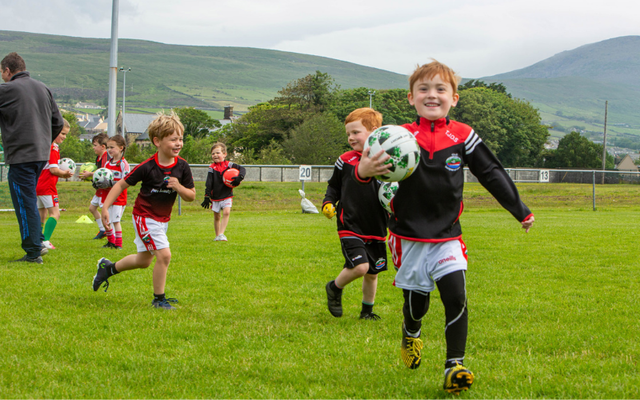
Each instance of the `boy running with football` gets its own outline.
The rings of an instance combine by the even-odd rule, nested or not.
[[[467,125],[448,119],[448,111],[458,103],[457,87],[460,79],[447,65],[434,61],[417,68],[410,78],[409,103],[415,107],[418,117],[415,123],[402,125],[414,134],[421,148],[420,163],[412,175],[399,183],[399,188],[391,203],[394,213],[389,222],[390,237],[389,244],[397,272],[394,285],[403,290],[404,296],[401,357],[407,368],[418,369],[421,359],[421,322],[429,307],[430,295],[437,285],[445,310],[445,335],[447,345],[444,390],[456,394],[468,389],[473,384],[474,374],[464,366],[468,321],[466,286],[467,254],[459,219],[463,209],[464,166],[468,167],[481,183],[521,224],[527,233],[534,222],[533,215],[520,199],[517,189],[500,163],[474,130]],[[387,157],[365,153],[357,168],[357,174],[361,179],[389,172],[384,163]]]
[[[134,241],[138,252],[127,256],[116,262],[103,258],[98,261],[97,272],[93,280],[93,290],[97,291],[104,282],[106,291],[109,285],[108,278],[123,271],[150,267],[155,255],[156,261],[153,269],[154,307],[170,310],[175,308],[170,304],[178,300],[165,297],[166,276],[171,257],[171,252],[166,234],[174,202],[178,194],[184,200],[190,202],[195,199],[196,192],[190,168],[187,162],[178,156],[183,145],[183,136],[184,128],[176,114],[169,115],[161,114],[149,125],[148,131],[151,141],[157,148],[157,152],[152,157],[136,166],[128,175],[113,186],[104,202],[102,210],[102,220],[105,226],[110,224],[108,209],[125,189],[141,181],[142,185],[133,207],[133,220],[136,236]]]
[[[39,177],[36,189],[37,200],[37,204],[43,228],[42,241],[42,245],[48,249],[55,249],[50,240],[59,219],[60,213],[57,189],[57,183],[59,178],[69,178],[74,175],[72,170],[68,170],[64,171],[59,168],[60,156],[59,146],[65,139],[70,130],[70,123],[64,118],[62,130],[51,145],[50,155],[49,160]]]
[[[340,156],[336,162],[333,174],[329,180],[322,208],[323,214],[330,219],[337,215],[337,227],[345,262],[343,268],[335,280],[328,282],[325,287],[329,312],[335,317],[341,317],[343,313],[342,306],[342,291],[350,283],[359,278],[363,278],[362,289],[363,295],[360,319],[379,320],[379,316],[373,312],[373,308],[377,287],[378,273],[387,270],[387,260],[385,242],[387,231],[388,214],[381,205],[378,196],[379,182],[374,179],[359,179],[355,173],[355,168],[360,160],[365,142],[370,133],[382,125],[382,114],[370,108],[360,108],[350,113],[344,122],[349,145],[354,149]]]
[[[233,193],[233,188],[238,186],[243,179],[246,173],[246,169],[240,165],[229,161],[225,161],[227,154],[226,145],[219,142],[212,145],[211,154],[213,162],[209,167],[207,176],[204,201],[200,205],[206,209],[211,209],[214,213],[214,228],[216,236],[213,241],[226,241],[228,240],[224,233],[228,224],[232,205]],[[229,181],[225,181],[225,174],[231,169],[238,170],[238,174]]]

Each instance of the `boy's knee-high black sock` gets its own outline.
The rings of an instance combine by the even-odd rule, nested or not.
[[[429,308],[429,293],[421,293],[421,292],[403,289],[404,300],[403,311],[405,326],[409,333],[417,333],[421,327],[421,320],[427,312]]]
[[[466,292],[466,280],[465,271],[456,271],[441,278],[437,283],[440,294],[445,310],[446,321],[445,332],[447,347],[447,360],[463,360],[465,352],[468,328],[468,316]]]

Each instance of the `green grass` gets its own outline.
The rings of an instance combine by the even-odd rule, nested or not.
[[[168,234],[173,255],[167,283],[167,295],[180,298],[179,309],[169,313],[151,308],[151,270],[129,271],[113,277],[108,292],[90,290],[97,258],[107,255],[113,259],[135,252],[131,220],[124,219],[124,251],[104,251],[95,240],[96,226],[74,223],[86,210],[91,194],[88,183],[59,183],[63,213],[52,240],[58,248],[45,257],[44,265],[15,265],[6,261],[22,256],[14,213],[0,213],[0,238],[4,244],[0,257],[0,344],[0,398],[454,398],[441,390],[445,351],[443,308],[436,293],[423,325],[423,362],[419,370],[407,370],[399,358],[402,294],[392,286],[393,272],[381,273],[376,303],[381,322],[358,321],[361,297],[360,282],[350,285],[344,292],[345,315],[338,320],[328,314],[323,285],[338,274],[343,261],[333,220],[300,212],[299,184],[245,182],[237,189],[226,242],[212,242],[213,216],[194,203],[183,203],[181,217],[175,208]],[[470,314],[467,365],[476,373],[476,383],[463,398],[638,398],[638,317],[640,298],[637,249],[640,186],[620,185],[597,186],[602,200],[597,212],[591,211],[591,185],[528,185],[518,185],[523,198],[536,214],[536,224],[528,235],[479,185],[467,185],[463,230],[469,250],[468,290]],[[307,196],[319,206],[326,184],[306,183]]]

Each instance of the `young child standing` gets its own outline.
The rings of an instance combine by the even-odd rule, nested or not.
[[[115,249],[119,250],[122,249],[122,232],[121,219],[127,203],[127,189],[124,189],[108,209],[111,225],[105,225],[105,231],[108,242],[102,247]],[[105,165],[105,168],[113,171],[114,177],[114,184],[126,177],[130,170],[130,166],[123,156],[126,148],[126,141],[120,134],[109,138],[107,142],[107,152],[110,158]],[[101,202],[104,203],[111,189],[102,190],[101,197]]]
[[[474,130],[467,125],[448,119],[448,111],[458,103],[457,87],[460,79],[447,65],[434,61],[417,68],[410,78],[409,103],[417,110],[418,118],[415,123],[402,125],[414,134],[421,148],[420,163],[412,175],[399,183],[399,188],[391,203],[394,213],[389,222],[390,237],[389,244],[397,272],[394,285],[403,290],[404,297],[401,356],[406,366],[412,369],[418,368],[421,360],[421,322],[429,307],[430,295],[437,285],[445,310],[446,352],[444,390],[456,394],[471,387],[475,375],[464,366],[468,321],[466,286],[467,250],[462,238],[459,217],[463,209],[464,165],[468,167],[481,183],[521,224],[527,233],[534,222],[533,214],[522,202],[516,187],[497,159]],[[357,169],[358,176],[363,178],[388,173],[388,168],[383,164],[388,157],[381,157],[382,153],[369,156],[366,151]]]
[[[228,224],[232,205],[233,193],[233,188],[228,186],[223,183],[223,173],[229,169],[234,168],[239,170],[239,175],[233,178],[231,185],[236,188],[244,178],[246,173],[246,169],[240,165],[226,160],[227,155],[226,144],[218,142],[214,144],[211,149],[211,154],[213,162],[209,167],[206,184],[204,201],[200,204],[205,209],[210,208],[214,213],[214,228],[216,236],[214,241],[228,241],[224,233]]]
[[[37,206],[39,211],[41,222],[43,226],[42,241],[43,246],[49,249],[56,249],[51,243],[50,239],[57,225],[60,215],[59,203],[57,189],[57,184],[59,177],[65,178],[69,178],[73,175],[73,171],[69,170],[63,171],[59,168],[60,156],[59,146],[65,139],[70,130],[69,122],[63,118],[63,128],[52,144],[50,154],[49,160],[39,177],[36,189],[37,201]]]
[[[107,133],[101,133],[94,136],[92,140],[94,153],[97,155],[95,163],[97,169],[102,168],[106,165],[109,157],[106,149],[108,137]],[[101,198],[105,190],[96,188],[96,192],[91,201],[89,210],[94,217],[99,228],[99,233],[92,239],[101,239],[106,236],[105,229],[102,222],[100,212],[98,212],[98,208],[102,206]],[[80,175],[80,179],[91,179],[94,172],[88,171]]]
[[[370,108],[360,108],[350,113],[344,122],[349,145],[354,149],[340,156],[336,162],[333,174],[329,180],[327,190],[323,202],[322,213],[330,219],[337,214],[337,227],[345,263],[342,270],[335,280],[328,282],[326,286],[327,300],[329,312],[335,317],[342,317],[342,292],[346,285],[359,278],[363,278],[362,288],[363,296],[360,319],[379,320],[379,316],[373,312],[373,308],[377,287],[378,272],[387,270],[387,257],[385,244],[388,216],[378,199],[379,181],[369,178],[358,182],[354,171],[362,155],[363,147],[370,133],[382,125],[382,114]]]
[[[152,304],[155,308],[174,309],[171,303],[178,300],[165,298],[166,275],[171,258],[171,253],[166,233],[173,205],[178,194],[184,200],[190,202],[195,199],[196,193],[191,171],[187,162],[178,156],[183,145],[184,128],[176,114],[170,115],[160,114],[149,126],[148,130],[151,141],[157,148],[157,152],[149,159],[139,164],[123,179],[113,186],[104,203],[102,211],[102,219],[105,226],[110,225],[110,216],[108,210],[125,189],[141,181],[142,185],[133,207],[133,220],[136,236],[134,242],[137,247],[137,254],[131,254],[114,263],[104,257],[98,261],[96,274],[93,280],[93,290],[97,291],[104,282],[106,291],[109,285],[108,278],[123,271],[150,267],[155,256],[156,260],[153,270],[153,281],[154,297]]]

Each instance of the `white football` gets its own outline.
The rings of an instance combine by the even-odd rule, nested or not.
[[[76,166],[76,164],[72,159],[68,158],[62,158],[59,163],[59,169],[63,171],[72,170],[70,171],[75,172]]]
[[[390,165],[390,173],[380,176],[376,176],[376,179],[387,182],[397,182],[407,178],[411,175],[418,165],[420,160],[420,148],[417,141],[411,132],[401,126],[387,125],[379,128],[370,134],[365,143],[364,149],[370,148],[369,155],[371,157],[383,150],[390,156],[386,163]]]
[[[393,214],[392,210],[390,206],[391,201],[395,195],[400,185],[396,182],[383,182],[380,186],[378,193],[379,200],[382,207],[386,209],[390,214]]]
[[[113,186],[113,182],[114,176],[113,171],[106,168],[99,168],[94,172],[92,180],[97,187],[106,189]]]

